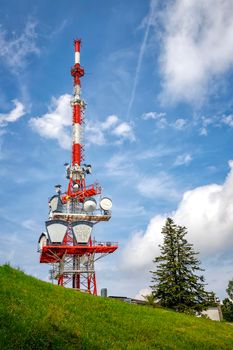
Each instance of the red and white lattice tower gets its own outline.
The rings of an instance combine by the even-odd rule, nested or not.
[[[101,187],[96,183],[86,187],[86,175],[91,173],[91,165],[82,163],[84,156],[83,131],[85,103],[81,97],[81,84],[80,79],[84,74],[84,70],[80,64],[80,55],[81,39],[74,40],[75,54],[75,63],[71,70],[71,74],[74,81],[74,93],[71,103],[73,111],[72,136],[72,159],[71,164],[65,164],[67,175],[69,182],[67,191],[63,193],[60,185],[55,186],[57,193],[50,198],[49,203],[49,218],[46,222],[46,231],[40,235],[39,242],[40,262],[51,264],[52,268],[50,271],[52,280],[57,280],[58,285],[71,287],[80,290],[96,295],[97,293],[95,266],[95,261],[113,252],[118,248],[118,244],[114,242],[98,242],[93,240],[92,231],[94,225],[101,221],[108,221],[111,217],[111,210],[112,203],[110,198],[101,196]]]

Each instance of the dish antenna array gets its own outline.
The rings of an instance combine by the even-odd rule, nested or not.
[[[81,163],[84,159],[83,131],[85,103],[81,96],[81,84],[80,79],[84,74],[84,70],[80,64],[80,55],[81,39],[74,40],[75,56],[75,63],[71,70],[71,74],[74,80],[74,94],[70,104],[73,110],[72,139],[72,160],[71,164],[66,163],[66,176],[69,182],[67,191],[63,193],[59,184],[55,186],[56,194],[51,197],[49,201],[49,219],[45,223],[46,231],[41,234],[39,238],[39,242],[40,262],[51,264],[50,276],[53,281],[57,280],[58,285],[75,288],[96,295],[97,293],[95,265],[95,261],[113,252],[118,248],[118,244],[114,242],[98,242],[92,239],[92,233],[94,225],[101,221],[108,221],[111,217],[111,212],[112,202],[110,198],[101,196],[102,189],[98,183],[86,186],[86,176],[92,172],[91,165]]]

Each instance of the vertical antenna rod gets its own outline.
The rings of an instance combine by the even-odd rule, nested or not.
[[[74,94],[73,98],[71,102],[71,106],[73,107],[73,115],[72,138],[72,165],[78,164],[80,166],[81,162],[83,159],[82,131],[83,127],[83,109],[85,108],[85,104],[83,100],[81,100],[81,84],[80,79],[84,74],[84,69],[80,65],[80,55],[81,39],[74,39],[75,57],[75,63],[71,70],[71,74],[74,79]]]

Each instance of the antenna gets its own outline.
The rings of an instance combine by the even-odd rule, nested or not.
[[[56,194],[51,197],[49,201],[49,219],[45,222],[46,232],[40,235],[39,242],[40,263],[44,263],[51,264],[50,276],[52,281],[57,281],[58,285],[69,287],[92,294],[97,295],[97,291],[95,267],[95,261],[117,250],[119,244],[115,242],[98,242],[92,239],[93,226],[101,221],[106,221],[110,220],[112,203],[111,199],[107,197],[102,197],[100,201],[95,197],[102,193],[101,186],[97,183],[86,186],[86,176],[92,172],[92,168],[90,164],[81,164],[84,159],[83,129],[86,104],[81,97],[81,83],[80,79],[84,76],[84,70],[80,64],[80,59],[81,39],[74,39],[74,65],[71,69],[71,76],[73,77],[74,91],[71,101],[71,106],[73,110],[72,125],[72,139],[71,164],[65,162],[66,172],[66,177],[69,181],[67,191],[63,193],[60,185],[55,186]]]

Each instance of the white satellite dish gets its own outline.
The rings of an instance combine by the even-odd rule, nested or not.
[[[73,189],[75,192],[79,190],[80,187],[79,184],[75,183],[73,186]]]
[[[103,197],[100,202],[100,206],[102,210],[103,209],[105,211],[107,211],[111,209],[112,207],[112,201],[111,199],[107,197]]]
[[[88,212],[92,212],[95,211],[97,204],[95,199],[93,198],[89,198],[85,200],[83,206],[84,211]]]

